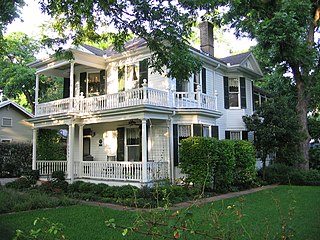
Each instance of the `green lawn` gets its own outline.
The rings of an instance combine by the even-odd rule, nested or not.
[[[228,209],[228,206],[243,204],[242,212],[243,216],[241,222],[247,232],[243,237],[240,236],[235,239],[262,239],[267,235],[272,240],[276,232],[280,232],[281,226],[279,216],[287,217],[288,209],[290,205],[294,206],[294,217],[292,221],[284,221],[295,230],[293,239],[306,240],[319,239],[320,233],[320,187],[299,187],[281,186],[274,189],[259,192],[244,196],[243,198],[237,198],[220,201],[205,205],[201,207],[195,207],[191,209],[197,228],[202,229],[213,229],[210,226],[212,219],[208,213],[213,212],[222,214],[222,228],[231,229],[231,224],[238,226],[227,213],[236,209]],[[116,224],[130,225],[139,213],[127,211],[116,211],[104,208],[84,206],[72,206],[62,208],[39,210],[34,211],[0,215],[0,238],[4,240],[8,239],[12,239],[15,229],[31,229],[33,221],[38,217],[45,217],[54,222],[61,222],[65,227],[64,232],[67,238],[72,240],[91,239],[97,240],[104,239],[118,239],[123,238],[121,231],[107,228],[104,221],[112,218],[116,219]],[[125,239],[150,239],[150,237],[142,237],[138,235],[132,235]],[[280,206],[282,214],[279,214],[277,206]],[[188,236],[186,239],[194,239]],[[197,239],[203,239],[203,237],[198,237]]]

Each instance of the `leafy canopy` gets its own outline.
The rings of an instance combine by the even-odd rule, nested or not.
[[[50,26],[58,33],[58,37],[44,36],[43,41],[52,46],[58,43],[66,43],[71,40],[73,44],[78,45],[85,41],[98,42],[107,42],[111,41],[117,50],[123,50],[123,45],[127,41],[130,34],[145,39],[152,53],[150,64],[156,71],[163,73],[166,65],[168,76],[181,80],[188,79],[192,73],[200,70],[201,63],[200,60],[189,52],[188,40],[192,34],[192,27],[196,22],[198,15],[198,10],[204,8],[205,4],[211,1],[189,1],[185,0],[175,1],[151,0],[152,1],[124,0],[80,0],[76,1],[66,0],[40,0],[42,10],[56,20]]]

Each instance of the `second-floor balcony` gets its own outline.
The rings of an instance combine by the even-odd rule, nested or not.
[[[144,86],[141,88],[110,94],[85,98],[82,96],[62,99],[44,103],[40,103],[36,105],[36,117],[47,116],[55,114],[67,114],[67,113],[80,115],[93,114],[109,110],[134,106],[155,106],[176,109],[201,109],[217,111],[217,93],[215,96],[211,96],[204,94],[199,91],[195,92],[182,92],[164,91]]]

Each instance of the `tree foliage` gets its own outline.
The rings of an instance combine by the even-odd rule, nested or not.
[[[303,154],[305,161],[300,167],[304,168],[308,168],[308,145],[310,138],[307,126],[307,112],[314,96],[312,89],[318,85],[319,73],[320,68],[319,61],[319,45],[315,38],[316,31],[319,25],[319,19],[320,5],[318,1],[314,0],[303,1],[297,0],[288,1],[284,0],[258,0],[260,1],[216,0],[215,3],[220,6],[229,6],[228,11],[223,15],[223,20],[235,28],[238,35],[245,35],[257,39],[257,47],[267,66],[268,73],[273,74],[275,69],[282,69],[283,74],[290,73],[292,77],[288,78],[294,84],[296,93],[296,110],[301,128],[305,136],[300,142],[300,150]]]
[[[264,161],[269,153],[275,153],[275,162],[296,166],[301,160],[301,154],[299,151],[299,143],[302,135],[296,112],[289,106],[289,100],[285,97],[279,98],[265,102],[262,107],[251,116],[244,116],[243,119],[249,131],[254,131],[255,137],[255,141],[254,143],[256,147],[258,155]]]
[[[5,47],[0,57],[0,89],[2,89],[7,97],[15,99],[20,103],[21,94],[23,94],[27,101],[27,106],[23,106],[31,109],[34,113],[35,89],[35,70],[28,67],[27,64],[36,60],[35,55],[39,52],[40,48],[39,42],[21,32],[17,32],[8,35],[3,38]],[[53,100],[62,96],[62,79],[55,78],[45,79],[43,76],[40,80],[40,84],[39,101],[44,100]]]
[[[51,0],[40,0],[42,10],[55,19],[50,26],[58,33],[58,37],[51,37],[45,34],[43,41],[52,46],[57,43],[66,43],[69,39],[76,45],[83,43],[84,41],[99,42],[106,42],[111,41],[117,50],[121,51],[130,34],[137,36],[146,40],[148,46],[153,53],[150,64],[158,72],[163,73],[165,65],[169,71],[165,72],[171,77],[183,80],[189,78],[193,72],[199,71],[201,64],[200,60],[189,52],[188,40],[192,33],[192,27],[195,23],[197,18],[197,11],[202,5],[192,1],[164,1],[154,0],[150,1],[122,0],[115,1],[85,0],[74,1],[64,0],[57,1]],[[204,3],[209,1],[199,1]]]

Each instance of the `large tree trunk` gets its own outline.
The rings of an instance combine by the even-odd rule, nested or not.
[[[298,69],[295,68],[294,72],[294,76],[296,81],[297,93],[297,102],[296,109],[298,114],[298,118],[301,126],[301,131],[303,135],[303,137],[300,143],[299,147],[302,154],[303,160],[298,166],[299,168],[308,170],[309,168],[309,145],[310,137],[308,129],[307,120],[307,105],[308,107],[307,99],[305,91],[305,85],[300,73]]]

